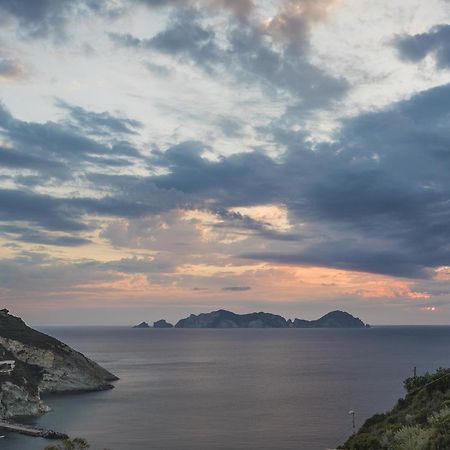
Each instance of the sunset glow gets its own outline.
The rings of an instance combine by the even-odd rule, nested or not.
[[[52,314],[60,323],[77,323],[76,313],[90,309],[90,323],[134,322],[143,314],[156,319],[162,314],[172,321],[190,311],[224,307],[244,312],[265,309],[281,314],[313,317],[343,305],[356,314],[368,314],[377,323],[440,323],[450,320],[449,186],[448,167],[450,85],[445,32],[450,16],[447,2],[410,0],[375,3],[365,0],[288,0],[266,1],[190,0],[185,2],[136,0],[99,1],[96,9],[88,1],[43,6],[38,18],[0,1],[0,294],[3,305],[19,315],[29,311],[36,324],[46,323]]]

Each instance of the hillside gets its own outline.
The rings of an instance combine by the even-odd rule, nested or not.
[[[40,397],[41,393],[52,393],[102,390],[112,388],[111,381],[118,380],[115,376],[97,364],[58,340],[27,326],[21,319],[10,314],[4,308],[0,313],[0,419],[22,415],[37,415],[47,410]]]
[[[404,384],[406,391],[406,396],[398,401],[392,410],[384,414],[377,414],[367,420],[358,432],[349,438],[345,444],[338,448],[350,450],[446,450],[450,449],[450,369],[440,369],[434,373],[407,379]]]

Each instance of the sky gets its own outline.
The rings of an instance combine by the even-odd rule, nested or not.
[[[131,324],[163,318],[173,322],[188,315],[223,308],[240,313],[263,311],[312,320],[332,310],[343,309],[372,324],[447,324],[450,320],[450,2],[445,0],[119,0],[0,0],[0,303],[32,324]]]

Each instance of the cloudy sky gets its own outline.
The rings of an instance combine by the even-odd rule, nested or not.
[[[33,324],[125,324],[162,318],[175,320],[190,313],[226,308],[239,312],[264,310],[292,317],[315,318],[333,309],[345,309],[371,323],[449,323],[450,315],[450,1],[444,0],[111,0],[0,0],[0,295],[3,305]]]

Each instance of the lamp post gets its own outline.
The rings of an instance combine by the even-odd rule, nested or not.
[[[350,410],[348,414],[352,416],[352,427],[354,431],[356,429],[355,418],[356,412],[352,410]]]

